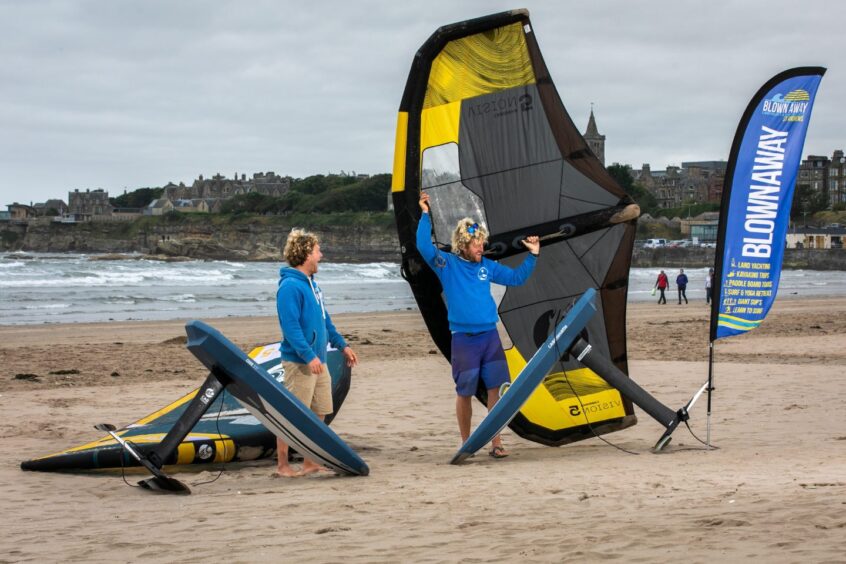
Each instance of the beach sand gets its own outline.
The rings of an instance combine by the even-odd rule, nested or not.
[[[846,562],[846,298],[831,299],[780,299],[759,330],[717,343],[711,439],[717,450],[708,450],[681,427],[665,454],[649,452],[664,429],[637,408],[638,425],[604,437],[626,453],[595,438],[554,449],[526,441],[507,430],[504,437],[512,456],[499,462],[481,453],[460,467],[447,464],[459,443],[449,365],[437,352],[417,312],[335,316],[335,323],[360,355],[349,396],[332,426],[371,465],[370,477],[346,478],[325,475],[289,480],[270,479],[273,461],[228,465],[217,482],[192,486],[193,496],[160,496],[125,486],[119,475],[21,472],[19,462],[101,437],[94,423],[127,424],[198,386],[206,373],[184,346],[183,322],[148,322],[0,327],[0,502],[0,561],[285,561],[448,562],[531,561],[738,562]],[[708,310],[702,302],[681,306],[633,303],[628,313],[630,373],[636,381],[673,409],[681,407],[707,379]],[[279,339],[275,318],[229,318],[208,321],[244,349]],[[692,409],[691,428],[701,439],[706,437],[706,398]],[[215,478],[217,470],[175,474],[190,485]],[[474,425],[482,419],[484,408],[475,404]],[[77,374],[48,374],[71,369]]]

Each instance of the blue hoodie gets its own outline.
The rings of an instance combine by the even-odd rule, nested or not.
[[[327,341],[341,351],[348,345],[341,335],[337,332],[325,307],[321,291],[312,277],[308,277],[297,269],[283,266],[280,270],[280,279],[277,292],[277,311],[283,335],[280,351],[283,360],[307,364],[316,357],[320,359],[321,363],[326,363]]]
[[[431,221],[428,213],[423,213],[419,222],[416,235],[416,242],[418,250],[426,262],[435,273],[441,282],[448,306],[448,318],[451,331],[474,333],[495,329],[498,318],[496,304],[491,294],[490,282],[508,286],[517,286],[523,284],[532,272],[536,263],[536,256],[530,253],[517,269],[512,269],[483,257],[479,263],[469,261],[451,253],[443,253],[435,247],[431,240]]]

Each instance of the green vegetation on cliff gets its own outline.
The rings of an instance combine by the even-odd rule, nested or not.
[[[391,181],[391,174],[380,174],[364,179],[335,176],[329,177],[318,175],[296,180],[292,183],[290,191],[279,198],[255,193],[238,195],[226,200],[221,211],[226,214],[248,213],[257,214],[307,213],[370,212],[378,212],[386,210]]]
[[[239,226],[276,226],[284,228],[300,227],[313,228],[358,226],[385,230],[394,228],[394,214],[386,211],[390,190],[391,174],[380,174],[367,178],[317,175],[294,180],[288,193],[279,198],[254,192],[234,196],[224,202],[221,213],[213,214],[182,213],[178,211],[170,211],[160,216],[144,216],[132,222],[117,224],[108,228],[109,233],[130,236],[174,228]],[[143,207],[162,195],[163,189],[143,188],[112,199],[113,205],[125,207]],[[78,229],[86,230],[85,224],[78,224]]]
[[[386,210],[391,181],[391,174],[380,174],[365,178],[347,176],[331,176],[317,175],[293,180],[289,192],[279,198],[254,192],[234,196],[224,202],[221,211],[224,215],[243,214],[274,215],[289,214],[315,214],[359,212],[382,212]],[[164,188],[140,188],[109,200],[113,206],[127,208],[143,208],[163,195]],[[167,215],[169,222],[180,223],[187,221],[182,214],[175,212]]]
[[[109,198],[111,205],[120,208],[143,208],[153,201],[161,197],[164,191],[164,188],[140,188],[130,192],[125,193],[120,196]]]

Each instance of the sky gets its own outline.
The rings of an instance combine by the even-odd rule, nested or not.
[[[593,103],[599,132],[606,135],[606,164],[616,162],[659,169],[685,161],[727,159],[739,118],[753,95],[772,75],[795,66],[828,66],[817,96],[803,154],[827,155],[846,146],[846,69],[836,63],[846,52],[846,2],[816,0],[606,1],[536,0],[513,4],[498,0],[356,1],[193,1],[189,0],[29,1],[0,0],[0,19],[5,25],[0,41],[0,205],[67,198],[68,191],[103,188],[113,197],[141,187],[156,187],[220,173],[226,176],[268,171],[295,177],[344,172],[376,174],[391,172],[397,112],[414,53],[439,26],[514,8],[528,8],[542,53],[567,110],[583,132]]]

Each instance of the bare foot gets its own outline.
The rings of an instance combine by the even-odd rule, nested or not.
[[[299,477],[303,475],[303,472],[297,470],[289,466],[277,468],[277,470],[271,474],[271,478],[288,478]]]
[[[315,465],[309,464],[304,464],[301,471],[301,475],[307,475],[324,472],[331,472],[331,470],[325,467],[319,465],[313,464]]]

